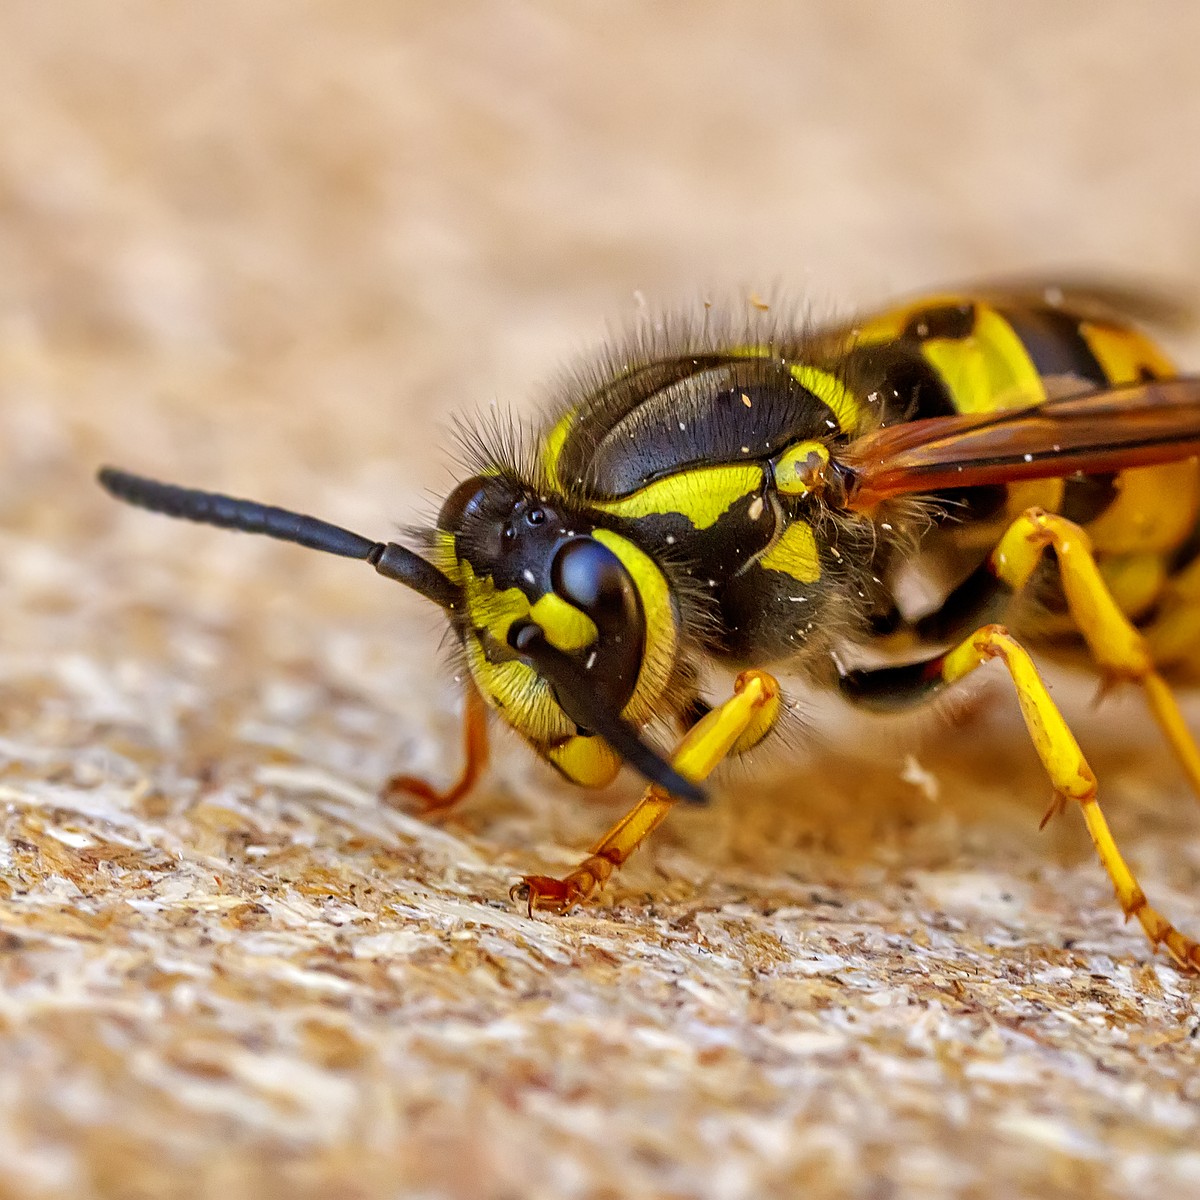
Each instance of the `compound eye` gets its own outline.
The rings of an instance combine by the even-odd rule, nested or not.
[[[456,533],[461,531],[469,520],[480,512],[487,498],[487,486],[489,481],[485,478],[477,476],[463,481],[452,491],[442,505],[437,522],[438,528],[446,532]]]
[[[640,607],[635,588],[625,567],[613,552],[591,537],[579,537],[568,542],[555,556],[551,570],[551,585],[555,593],[588,615],[601,629],[615,620],[636,623]]]
[[[630,574],[615,553],[594,538],[582,536],[569,540],[556,554],[551,566],[551,585],[555,594],[587,615],[595,624],[599,637],[599,655],[588,665],[588,679],[596,694],[613,713],[620,713],[633,693],[641,668],[646,636],[645,619],[640,598]]]

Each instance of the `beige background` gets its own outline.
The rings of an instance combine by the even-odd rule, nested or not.
[[[1083,268],[1169,281],[1184,299],[1200,301],[1200,12],[1192,3],[660,3],[108,2],[11,0],[0,8],[0,792],[0,1196],[615,1197],[1200,1195],[1196,987],[1124,928],[1074,814],[1036,834],[1047,791],[999,680],[981,708],[861,729],[823,697],[798,696],[817,733],[756,768],[732,771],[711,810],[678,815],[590,913],[529,921],[506,898],[520,869],[566,867],[634,790],[595,800],[568,790],[507,738],[479,795],[441,829],[379,809],[373,791],[393,769],[448,777],[457,761],[456,688],[437,652],[438,616],[354,564],[117,509],[89,480],[101,460],[305,508],[377,536],[432,511],[454,474],[448,418],[497,403],[531,412],[560,365],[642,310],[758,291],[829,313],[925,285],[1013,271]],[[1057,680],[1099,771],[1112,821],[1155,898],[1193,934],[1200,930],[1200,815],[1129,699],[1090,713],[1090,683]],[[1171,347],[1200,365],[1200,340],[1182,335]]]

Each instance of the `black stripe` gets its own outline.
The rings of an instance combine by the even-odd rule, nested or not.
[[[863,669],[852,669],[839,673],[839,688],[844,698],[859,707],[878,712],[898,711],[924,702],[946,685],[941,673],[945,656],[941,655],[931,659],[902,665]]]
[[[901,340],[925,341],[935,339],[964,340],[972,336],[977,320],[977,310],[973,302],[959,305],[939,306],[921,309],[909,320],[901,334]]]
[[[1049,308],[1031,307],[1027,308],[1003,308],[998,310],[1020,339],[1037,371],[1042,377],[1071,376],[1088,382],[1099,388],[1107,388],[1113,385],[1083,335],[1079,322],[1065,312]]]
[[[1076,476],[1067,477],[1059,512],[1061,516],[1083,527],[1098,519],[1115,501],[1120,494],[1115,482],[1119,476],[1115,473]]]

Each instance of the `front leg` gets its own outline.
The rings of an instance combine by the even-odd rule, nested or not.
[[[526,904],[531,915],[535,908],[561,912],[589,899],[630,856],[665,818],[675,803],[672,797],[652,784],[633,808],[595,845],[587,858],[562,878],[527,874],[511,891],[513,899]],[[724,758],[749,740],[759,741],[777,719],[781,704],[778,682],[770,675],[760,670],[748,670],[737,676],[732,697],[705,715],[684,736],[671,759],[672,766],[686,778],[698,782],[706,778]]]
[[[469,794],[486,767],[489,756],[486,705],[476,686],[468,682],[464,702],[463,725],[463,765],[459,776],[447,789],[439,790],[422,778],[406,775],[396,775],[386,781],[381,792],[381,801],[390,807],[427,816],[439,815],[446,812]]]

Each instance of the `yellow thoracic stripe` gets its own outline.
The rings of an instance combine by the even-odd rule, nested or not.
[[[575,414],[573,410],[562,417],[543,440],[542,457],[542,466],[550,487],[559,489],[563,486],[559,471],[559,461],[562,451],[575,419]]]
[[[820,578],[821,570],[815,535],[810,524],[798,518],[793,520],[783,534],[768,551],[758,559],[759,565],[766,569],[781,572],[803,583],[811,583]]]
[[[696,529],[706,529],[714,525],[736,501],[759,490],[763,481],[763,469],[755,464],[736,464],[686,469],[649,484],[628,496],[616,500],[595,502],[595,507],[612,515],[633,519],[654,515],[679,514],[685,516]]]
[[[835,376],[819,368],[802,363],[789,365],[789,370],[793,378],[802,386],[817,396],[833,412],[841,431],[846,434],[854,434],[861,424],[862,406],[846,386]]]

